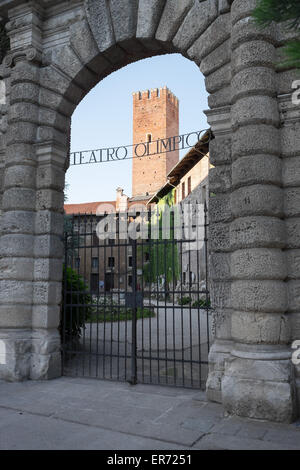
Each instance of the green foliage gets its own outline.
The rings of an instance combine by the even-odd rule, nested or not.
[[[259,0],[256,8],[253,12],[253,16],[257,24],[262,27],[268,27],[272,22],[281,23],[285,23],[285,28],[289,30],[294,30],[299,31],[299,38],[300,36],[300,0]],[[300,68],[300,40],[295,39],[287,42],[286,46],[283,48],[283,52],[287,59],[280,65],[284,67],[295,68]]]
[[[10,45],[9,39],[6,33],[5,25],[5,21],[1,21],[0,24],[0,62],[1,64],[6,54],[9,49]]]
[[[112,299],[105,297],[104,299],[100,299],[99,303],[94,302],[94,307],[92,311],[87,317],[86,322],[96,322],[100,323],[105,322],[128,321],[132,320],[133,316],[133,312],[131,308],[127,308],[127,307],[116,304]],[[137,319],[148,318],[155,316],[154,309],[153,307],[147,308],[142,308],[138,307],[136,315]]]
[[[157,203],[158,214],[153,215],[151,222],[151,230],[158,230],[159,235],[157,240],[153,240],[150,238],[149,246],[143,248],[143,252],[149,254],[150,263],[144,265],[143,270],[144,280],[147,282],[157,282],[159,278],[164,278],[167,284],[173,281],[177,281],[180,277],[179,256],[178,249],[175,237],[174,219],[170,216],[170,235],[169,239],[164,240],[162,219],[166,208],[170,208],[174,206],[174,197],[175,193],[173,189],[167,194]]]
[[[81,276],[76,273],[71,267],[64,267],[63,280],[62,284],[63,294],[65,296],[61,310],[61,319],[59,329],[62,338],[65,331],[66,339],[67,340],[77,339],[81,337],[81,333],[85,323],[86,319],[93,311],[92,299],[88,292],[88,287]]]
[[[192,299],[191,298],[187,296],[185,296],[181,297],[178,301],[178,304],[181,305],[186,305],[190,304]]]
[[[205,300],[200,299],[193,302],[192,307],[199,308],[210,308],[211,304],[210,300],[208,299],[207,301]]]

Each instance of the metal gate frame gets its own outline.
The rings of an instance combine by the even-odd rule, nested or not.
[[[200,250],[193,253],[196,258],[197,273],[195,282],[183,283],[183,255],[184,245],[196,242],[187,238],[176,239],[174,222],[170,241],[161,238],[155,239],[125,239],[121,241],[120,234],[120,223],[122,214],[109,214],[117,219],[117,230],[116,239],[112,242],[106,240],[98,242],[95,236],[95,229],[107,214],[100,216],[92,214],[77,214],[68,219],[65,231],[65,250],[63,304],[61,325],[63,375],[95,377],[116,380],[124,380],[134,384],[139,383],[157,383],[175,386],[203,388],[206,380],[211,331],[211,314],[209,294],[208,265],[208,213],[206,203],[204,209],[204,246],[202,252],[205,269],[203,282],[206,288],[200,288]],[[92,273],[93,269],[91,260],[98,257],[98,277],[102,272],[105,276],[109,259],[117,259],[117,266],[109,269],[117,279],[116,292],[101,291],[99,278],[97,294],[93,293],[88,275]],[[148,253],[148,271],[154,263],[157,270],[155,282],[145,282],[145,253]],[[175,287],[175,246],[179,259],[179,278]],[[153,212],[138,213],[139,220],[145,216],[151,232],[151,219]],[[162,256],[165,272],[160,278],[158,267]],[[167,247],[172,249],[171,266],[167,266]],[[167,268],[172,269],[172,282],[168,283]],[[147,318],[143,315],[150,314],[156,309],[156,316]],[[130,215],[126,215],[128,224],[133,219]],[[160,285],[160,279],[164,279],[163,290]],[[165,368],[163,375],[160,368],[163,363]],[[72,283],[67,282],[71,275],[74,279]],[[191,255],[189,250],[189,268],[191,265]],[[205,336],[204,347],[201,334]],[[199,344],[194,343],[197,335]],[[179,305],[175,305],[176,295]],[[172,339],[168,338],[172,329]],[[181,349],[176,349],[180,341]],[[150,299],[156,296],[155,303]],[[178,328],[181,334],[177,339]],[[128,284],[131,275],[130,289]],[[129,267],[129,252],[131,257]],[[145,349],[146,342],[149,350]],[[170,342],[174,347],[170,349]]]

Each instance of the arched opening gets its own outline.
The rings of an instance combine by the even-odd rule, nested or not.
[[[203,136],[208,135],[206,118],[203,112],[207,107],[204,79],[196,65],[178,54],[140,60],[108,76],[86,96],[76,110],[72,118],[71,149],[71,166],[67,172],[68,198],[65,208],[65,262],[68,266],[64,281],[73,273],[73,284],[64,288],[64,326],[63,337],[65,374],[204,388],[206,382],[209,346],[211,342],[211,318],[207,264],[208,248],[204,240],[208,233],[208,214],[203,212],[208,190],[208,137],[201,143]],[[125,213],[129,225],[133,215],[143,219],[152,227],[146,237],[140,235],[133,244],[130,235],[124,239],[118,234],[110,239],[99,239],[97,230],[106,211],[113,212],[119,224]],[[171,228],[171,234],[154,236],[153,214],[159,211],[159,219],[166,213],[165,207],[174,211],[168,217],[181,216]],[[200,226],[195,238],[184,235],[184,218],[190,207],[200,220],[191,222],[191,229]],[[130,144],[129,157],[119,160],[111,149],[122,149],[124,144]],[[148,154],[140,158],[136,148],[147,145]],[[86,295],[81,295],[82,303],[78,302],[78,290],[84,282]],[[185,78],[184,83],[174,75],[178,69]],[[174,138],[176,145],[167,149],[168,140]],[[134,206],[139,204],[138,212],[133,213]],[[156,88],[155,83],[169,85]]]

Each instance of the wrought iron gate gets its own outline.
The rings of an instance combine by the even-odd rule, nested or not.
[[[189,223],[189,228],[197,234],[196,239],[187,228],[187,223],[180,220],[179,224],[173,210],[170,214],[170,225],[165,228],[161,213],[153,211],[102,215],[80,214],[67,217],[65,227],[65,251],[63,301],[61,327],[62,341],[63,371],[64,375],[94,377],[132,382],[153,383],[190,387],[203,388],[206,382],[211,329],[211,314],[208,281],[208,234],[207,211],[206,206],[202,210],[202,223]]]

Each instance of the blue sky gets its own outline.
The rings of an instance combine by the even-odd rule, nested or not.
[[[180,104],[180,134],[207,128],[207,120],[203,111],[208,108],[207,101],[207,95],[204,84],[204,78],[196,64],[190,61],[179,54],[171,54],[142,60],[129,65],[108,76],[97,85],[80,103],[72,116],[71,151],[75,151],[118,146],[132,144],[132,92],[166,86],[178,97]],[[68,203],[74,203],[111,200],[115,199],[117,186],[121,186],[126,194],[131,196],[131,170],[132,160],[70,167],[65,178],[69,186],[67,191]]]

